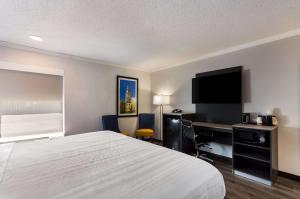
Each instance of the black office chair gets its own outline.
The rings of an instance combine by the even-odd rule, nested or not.
[[[209,142],[213,140],[212,135],[211,133],[202,133],[198,134],[194,129],[192,123],[192,121],[183,119],[181,120],[182,124],[182,132],[184,137],[190,139],[195,143],[196,157],[198,158],[206,161],[213,165],[215,164],[213,160],[212,159],[208,157],[208,155],[201,150],[201,148],[206,147],[210,149],[212,149],[210,146]]]

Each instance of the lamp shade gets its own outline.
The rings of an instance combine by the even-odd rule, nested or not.
[[[153,98],[153,104],[156,105],[166,105],[170,104],[170,96],[166,95],[154,95]]]

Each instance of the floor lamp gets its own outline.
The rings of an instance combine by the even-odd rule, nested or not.
[[[159,105],[160,107],[159,125],[160,136],[162,140],[163,139],[162,130],[162,119],[163,109],[163,105],[167,105],[170,104],[170,96],[166,95],[154,95],[153,98],[153,104],[155,105]]]

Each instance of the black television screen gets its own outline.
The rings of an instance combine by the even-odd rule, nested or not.
[[[225,103],[241,103],[241,66],[236,68],[232,68],[235,70],[230,69],[220,70],[220,72],[216,71],[204,73],[200,75],[192,80],[192,103]]]

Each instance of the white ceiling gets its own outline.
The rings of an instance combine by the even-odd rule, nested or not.
[[[210,53],[249,42],[300,28],[300,0],[0,0],[0,41],[23,45],[45,50],[94,59],[104,63],[125,67],[132,67],[148,71],[152,71],[184,63]],[[37,42],[29,39],[30,34],[39,35],[44,38],[44,42]]]

